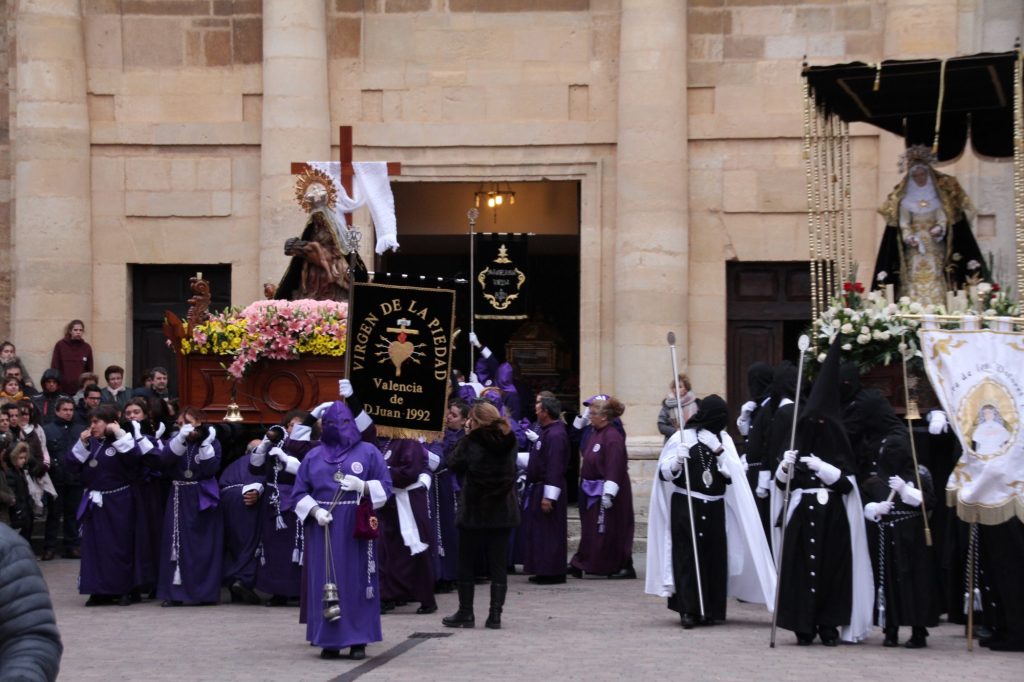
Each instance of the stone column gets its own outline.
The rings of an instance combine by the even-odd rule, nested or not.
[[[614,245],[614,280],[605,279],[605,295],[614,296],[614,387],[607,387],[629,407],[630,436],[656,435],[656,416],[671,370],[665,334],[671,330],[676,332],[680,372],[687,366],[688,227],[686,61],[686,3],[675,0],[622,0],[619,66],[617,152],[617,210]]]
[[[92,272],[90,170],[90,136],[82,13],[79,0],[20,0],[16,16],[16,118],[14,139],[15,210],[13,236],[14,301],[12,315],[13,337],[35,380],[49,364],[52,344],[62,335],[64,324],[77,317],[85,322],[88,334],[92,317]]]
[[[331,160],[330,115],[327,70],[326,13],[324,0],[263,0],[263,79],[260,213],[260,282],[278,282],[289,260],[283,254],[284,241],[289,237],[300,235],[304,215],[294,200],[294,177],[290,172],[291,161]]]

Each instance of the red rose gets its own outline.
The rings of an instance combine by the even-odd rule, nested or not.
[[[849,292],[853,289],[853,285],[849,282],[844,282],[843,287],[844,292]]]
[[[999,284],[997,283],[993,283],[992,285],[992,289],[990,289],[994,292],[999,292],[1001,289]]]
[[[857,282],[854,284],[854,288],[857,293],[862,293],[864,292],[864,288],[862,284],[863,283]]]

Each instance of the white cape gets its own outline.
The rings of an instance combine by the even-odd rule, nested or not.
[[[852,485],[852,492],[844,496],[846,514],[850,531],[851,550],[853,559],[852,574],[852,610],[850,616],[850,624],[841,628],[840,636],[843,641],[854,643],[860,642],[866,638],[871,629],[874,603],[874,581],[867,541],[862,505],[857,482],[853,476],[847,476]],[[771,493],[772,548],[777,554],[780,540],[780,528],[774,523],[781,516],[784,493],[774,485],[774,471]],[[792,489],[787,524],[799,502],[799,496]]]
[[[771,555],[760,518],[743,467],[731,438],[724,430],[719,436],[725,451],[719,458],[720,468],[731,477],[731,484],[726,486],[726,524],[728,561],[729,565],[728,595],[749,602],[766,604],[769,611],[774,607],[776,575]],[[668,597],[675,593],[672,565],[671,497],[677,487],[674,483],[662,481],[659,475],[661,464],[670,458],[674,459],[680,444],[680,434],[678,430],[664,446],[653,482],[648,520],[646,593],[660,597]]]

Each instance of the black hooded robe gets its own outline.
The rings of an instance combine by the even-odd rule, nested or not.
[[[892,499],[893,510],[878,523],[868,522],[868,541],[876,587],[875,624],[890,629],[900,626],[930,627],[938,624],[931,604],[934,594],[932,549],[925,544],[923,508],[905,504],[897,493]],[[890,493],[888,478],[896,474],[916,487],[916,480],[908,437],[905,433],[888,436],[882,445],[877,474],[868,477],[861,485],[863,503],[885,501]],[[927,511],[933,508],[935,497],[930,474],[925,469],[922,473],[924,507]]]
[[[797,426],[797,461],[790,479],[791,501],[791,518],[784,526],[785,536],[780,575],[780,591],[777,618],[778,626],[795,632],[802,639],[809,639],[819,633],[825,641],[838,639],[838,628],[849,624],[852,609],[853,565],[850,530],[844,496],[853,491],[853,485],[847,477],[852,474],[852,454],[842,423],[839,394],[839,362],[840,348],[838,342],[831,347],[805,406],[801,408]],[[799,459],[813,454],[840,470],[840,477],[828,486]],[[785,483],[777,481],[778,488],[785,489]]]
[[[676,591],[668,600],[668,608],[683,615],[700,616],[695,564],[699,564],[705,618],[712,621],[725,621],[728,584],[728,544],[726,532],[726,513],[724,497],[729,480],[718,469],[717,456],[703,443],[699,442],[690,449],[690,457],[686,460],[691,488],[696,494],[692,499],[698,551],[694,558],[688,501],[686,493],[686,473],[682,470],[672,479],[665,478],[664,471],[658,473],[663,480],[669,480],[682,490],[682,494],[672,494],[670,510],[673,576]],[[727,411],[725,402],[718,395],[709,395],[700,401],[699,411],[686,422],[685,429],[697,431],[705,429],[717,435],[726,428]],[[711,483],[707,486],[703,480],[705,470],[711,474]]]

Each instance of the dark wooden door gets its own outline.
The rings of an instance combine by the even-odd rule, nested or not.
[[[734,418],[741,405],[748,399],[747,370],[752,363],[760,361],[776,365],[786,358],[796,362],[799,355],[797,340],[810,324],[810,290],[809,267],[808,262],[729,262],[727,266],[727,379],[728,403]]]
[[[155,366],[166,367],[169,372],[169,388],[171,395],[177,395],[177,364],[173,354],[166,344],[162,328],[165,310],[171,310],[184,320],[188,307],[188,300],[192,295],[188,280],[198,272],[202,272],[203,278],[209,281],[211,286],[211,311],[218,311],[230,305],[231,295],[231,265],[157,265],[135,264],[131,266],[132,288],[133,334],[133,354],[131,369],[133,385],[141,385],[145,370]]]

